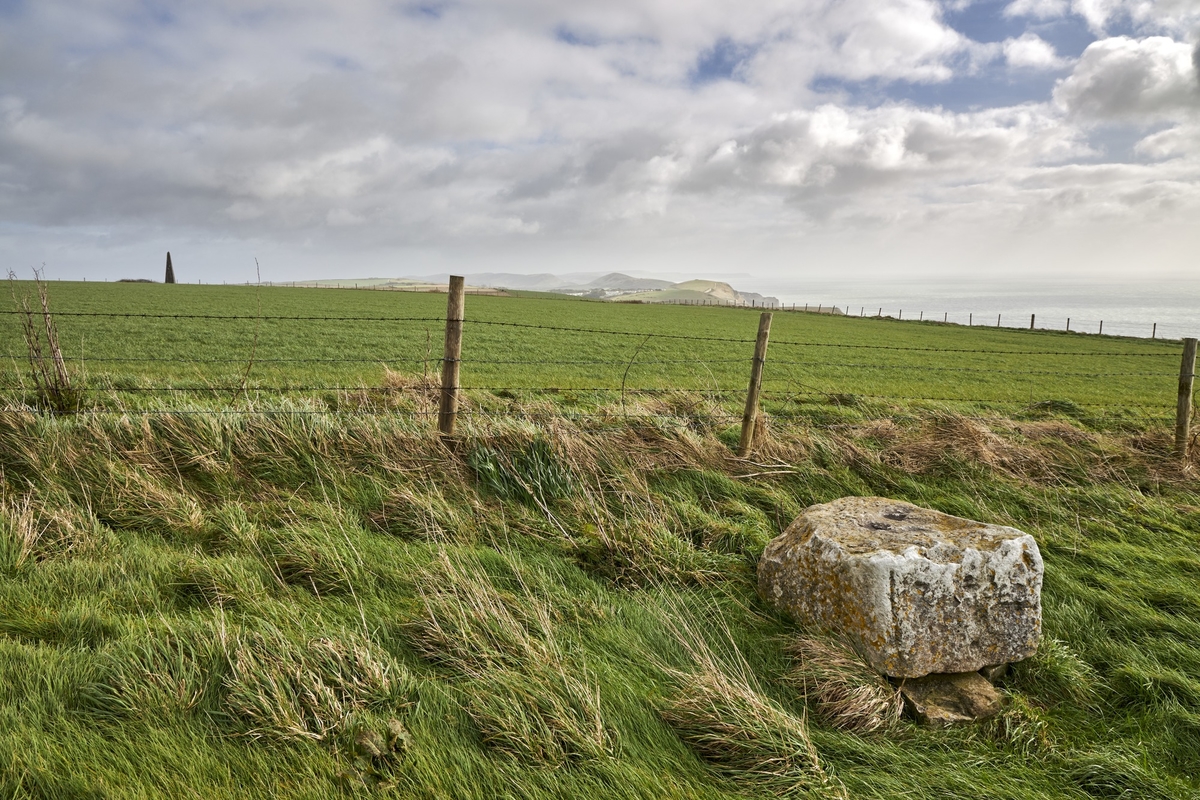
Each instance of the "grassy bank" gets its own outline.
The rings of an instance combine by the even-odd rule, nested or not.
[[[245,414],[47,417],[16,411],[0,414],[0,795],[20,797],[760,797],[1187,797],[1200,790],[1200,492],[1168,457],[1165,432],[1093,430],[1044,406],[1019,419],[970,420],[951,411],[837,405],[838,425],[771,422],[761,448],[749,461],[731,457],[736,429],[678,399],[643,398],[634,410],[653,417],[573,420],[544,403],[521,419],[468,418],[455,449],[436,441],[423,420],[392,415],[289,413],[289,403]],[[879,494],[1024,529],[1036,537],[1046,559],[1045,639],[1040,653],[1006,679],[1007,712],[996,724],[964,730],[932,732],[895,719],[893,696],[835,643],[803,634],[756,599],[753,568],[763,545],[807,505],[849,494]]]

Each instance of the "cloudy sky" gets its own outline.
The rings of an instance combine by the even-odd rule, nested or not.
[[[0,0],[0,256],[19,273],[44,263],[53,278],[159,276],[163,251],[172,249],[181,279],[252,280],[257,256],[264,280],[483,271],[631,271],[762,276],[1051,275],[1200,276],[1200,2],[1196,0],[613,0],[595,4],[538,0],[207,0]]]

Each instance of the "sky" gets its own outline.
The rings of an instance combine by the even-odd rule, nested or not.
[[[1042,278],[1161,280],[1200,276],[1200,4],[1197,0],[612,0],[597,4],[536,0],[207,0],[0,0],[0,257],[22,278],[43,265],[50,279],[160,278],[167,249],[180,280],[210,282],[493,272],[628,272],[670,275],[753,276],[758,286],[775,279]]]

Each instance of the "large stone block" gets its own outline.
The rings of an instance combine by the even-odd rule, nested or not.
[[[1018,661],[1035,654],[1040,636],[1043,563],[1034,538],[1014,528],[981,523],[889,499],[850,497],[806,509],[784,533],[768,544],[758,566],[759,591],[764,599],[807,625],[828,630],[844,637],[878,672],[895,677],[919,677],[929,674],[974,671],[988,665]]]

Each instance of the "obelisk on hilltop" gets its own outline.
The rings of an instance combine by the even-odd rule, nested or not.
[[[166,255],[165,280],[165,284],[175,284],[175,279],[170,251],[168,251]]]

